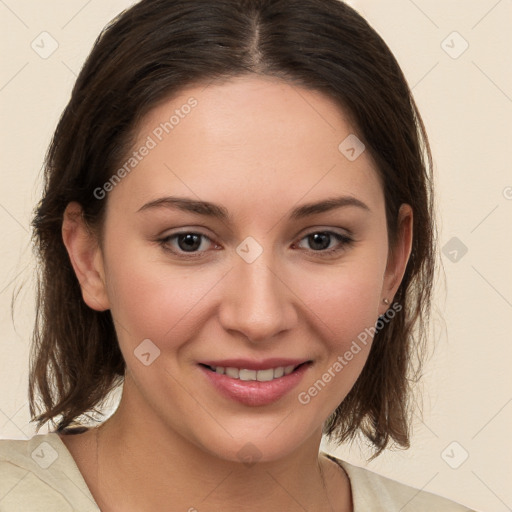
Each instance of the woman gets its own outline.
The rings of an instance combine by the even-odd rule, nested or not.
[[[47,155],[46,186],[33,223],[42,267],[30,383],[31,413],[39,427],[50,420],[57,430],[25,441],[0,442],[5,486],[1,510],[155,510],[468,511],[466,507],[380,476],[318,451],[323,433],[341,443],[362,432],[380,454],[390,442],[409,447],[410,388],[413,356],[423,345],[433,276],[435,226],[432,214],[431,158],[422,121],[398,64],[383,41],[356,12],[337,0],[144,0],[123,13],[100,35],[77,81]],[[115,414],[95,428],[75,426],[122,382],[122,397]]]

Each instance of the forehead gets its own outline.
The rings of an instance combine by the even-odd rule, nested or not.
[[[355,131],[346,114],[331,98],[317,91],[308,90],[281,80],[265,77],[245,76],[222,82],[186,88],[148,113],[141,123],[133,150],[139,153],[136,164],[114,193],[131,211],[140,208],[144,203],[165,195],[184,195],[229,205],[237,210],[248,204],[260,209],[266,205],[280,203],[292,205],[303,198],[306,203],[331,195],[348,194],[374,204],[383,201],[382,192],[376,168],[367,150],[353,161],[339,147],[349,137],[354,137]]]

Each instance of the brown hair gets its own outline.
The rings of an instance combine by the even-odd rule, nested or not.
[[[377,166],[383,185],[390,250],[396,241],[398,209],[403,202],[412,205],[414,212],[412,251],[403,280],[394,298],[403,310],[376,332],[369,357],[355,385],[324,426],[324,432],[340,443],[362,432],[371,442],[378,456],[391,439],[403,447],[409,447],[411,376],[419,376],[430,311],[430,298],[435,265],[435,225],[433,216],[432,159],[423,123],[401,69],[384,41],[355,10],[338,0],[144,0],[118,15],[100,34],[76,81],[72,94],[58,124],[45,161],[45,188],[33,222],[35,243],[40,263],[37,310],[32,349],[29,388],[31,415],[39,426],[58,417],[59,431],[102,404],[109,392],[122,382],[125,367],[110,312],[93,311],[85,303],[61,236],[63,213],[69,201],[81,203],[86,220],[92,228],[101,227],[107,199],[100,200],[92,192],[109,180],[130,149],[142,118],[154,107],[187,86],[252,73],[276,77],[326,94],[348,113]]]

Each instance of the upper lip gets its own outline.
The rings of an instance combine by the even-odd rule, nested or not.
[[[306,359],[276,358],[271,358],[262,360],[246,359],[236,358],[238,359],[231,359],[200,361],[200,364],[213,367],[228,367],[253,370],[264,370],[272,368],[291,366],[297,366],[310,361]]]

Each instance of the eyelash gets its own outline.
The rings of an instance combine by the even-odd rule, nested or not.
[[[339,252],[352,245],[354,241],[352,238],[346,235],[331,231],[314,231],[307,234],[299,240],[299,242],[315,234],[328,234],[337,239],[340,244],[339,246],[333,248],[322,250],[311,250],[312,253],[321,257],[327,257],[335,255]],[[167,236],[157,240],[164,250],[185,259],[202,258],[205,251],[192,253],[188,253],[183,251],[178,251],[169,247],[169,242],[172,240],[180,236],[187,235],[197,235],[213,242],[208,236],[198,232],[188,231],[182,232]]]

